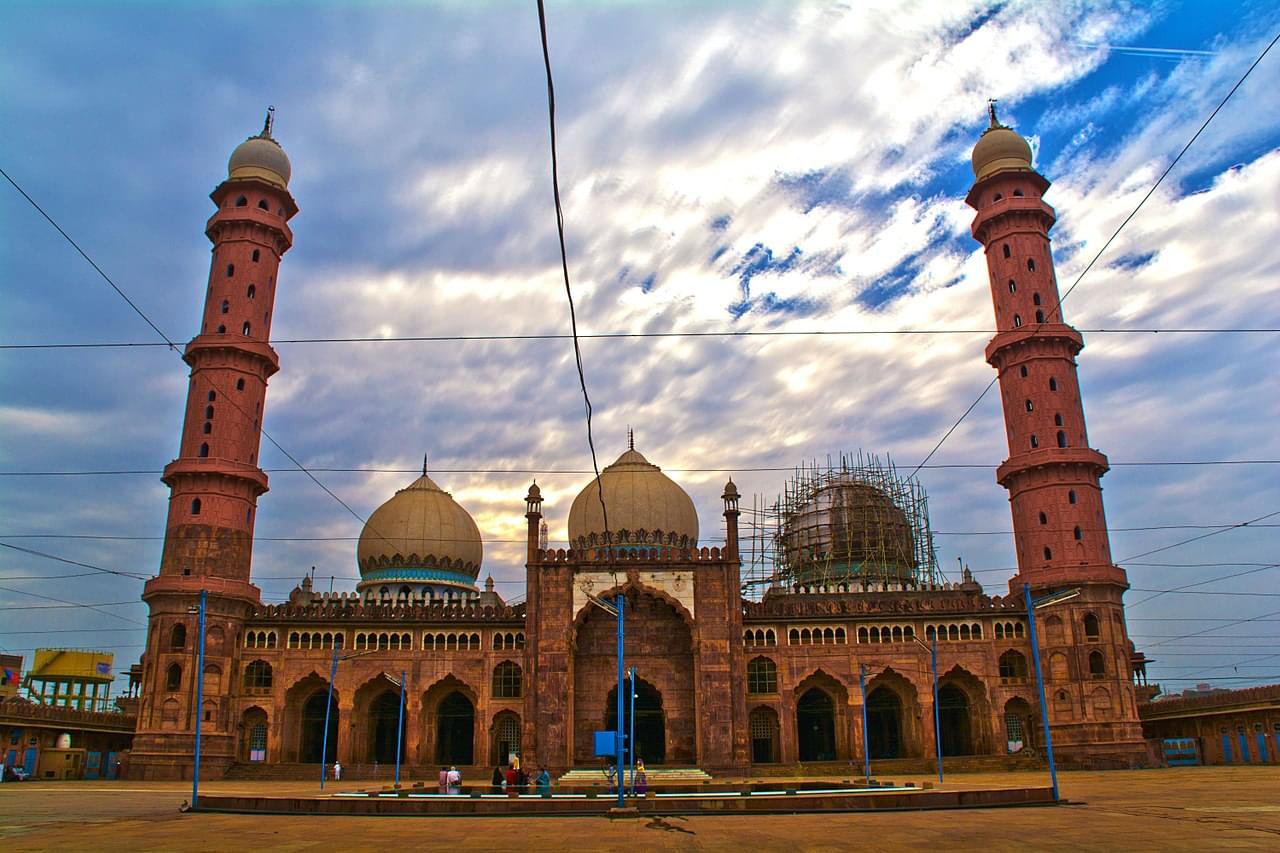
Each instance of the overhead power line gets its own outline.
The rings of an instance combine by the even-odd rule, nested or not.
[[[1278,33],[1233,86],[1173,159],[1168,166],[1134,208],[1120,224],[1079,274],[1067,290],[1060,296],[1052,310],[1046,316],[1052,322],[1056,313],[1059,322],[1065,322],[1061,312],[1062,303],[1078,286],[1127,225],[1131,222],[1195,142],[1280,38]],[[1000,377],[996,374],[974,401],[951,426],[925,458],[927,463],[984,398]],[[1042,325],[1037,325],[1032,333],[1032,337],[1041,331]]]
[[[897,336],[993,335],[997,329],[934,329],[910,328],[906,329],[866,329],[728,330],[578,333],[578,340],[720,338],[854,337]],[[397,343],[527,342],[572,340],[574,335],[565,333],[530,333],[521,334],[427,335],[279,338],[269,341],[273,346],[326,344]],[[1081,333],[1094,335],[1109,334],[1129,335],[1184,334],[1280,334],[1280,328],[1132,328],[1090,328],[1078,329]],[[0,350],[101,349],[142,349],[169,346],[165,343],[144,341],[44,342],[0,344]]]

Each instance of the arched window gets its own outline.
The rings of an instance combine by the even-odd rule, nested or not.
[[[173,626],[170,636],[170,642],[169,646],[171,651],[180,651],[185,649],[186,639],[186,629],[184,624],[178,623]]]
[[[209,447],[208,443],[202,443],[199,450],[199,456],[202,458],[207,458],[209,455]]]
[[[1048,385],[1050,391],[1057,391],[1057,385],[1056,378],[1050,377]]]
[[[1019,314],[1015,314],[1013,320],[1013,324],[1015,328],[1019,327],[1023,324]]]
[[[1042,526],[1047,524],[1047,514],[1044,512],[1039,512],[1039,522]]]
[[[170,691],[176,691],[180,689],[182,678],[182,669],[179,664],[173,663],[168,667],[166,677],[166,689]]]
[[[225,314],[229,313],[230,304],[228,300],[224,299],[221,304],[221,313]]]
[[[1100,623],[1098,617],[1092,613],[1087,613],[1084,617],[1083,622],[1086,638],[1090,640],[1096,640],[1100,639]]]
[[[1008,279],[1008,289],[1010,294],[1016,293],[1016,283],[1014,279]]]
[[[1033,401],[1029,399],[1026,399],[1024,404],[1026,412],[1032,412],[1034,409]]]
[[[248,202],[247,197],[243,196],[238,197],[235,203],[235,207],[243,207],[247,206]]]
[[[256,249],[252,250],[251,260],[254,262],[258,262],[260,258],[260,250]]]
[[[1005,243],[1002,247],[1002,253],[1004,258],[1011,258],[1011,250],[1009,244]]]
[[[193,516],[201,515],[202,503],[200,498],[194,498],[191,503],[191,510],[190,514]]]
[[[1074,538],[1077,542],[1082,540],[1082,531],[1080,527],[1076,526],[1073,531]]]
[[[1036,265],[1034,259],[1028,258],[1027,263],[1027,267],[1028,271],[1034,272],[1036,269]]]
[[[248,299],[254,299],[256,295],[256,288],[254,284],[250,284],[247,288],[246,294]]]
[[[1059,430],[1056,435],[1057,439],[1057,444],[1059,448],[1066,448],[1068,445],[1065,431]]]
[[[257,206],[261,209],[269,212],[269,203],[264,199],[259,201]]]
[[[1044,559],[1047,561],[1052,560],[1052,553],[1051,548],[1047,547],[1043,548]]]
[[[492,690],[494,698],[519,698],[522,694],[522,675],[520,667],[511,661],[504,661],[494,668]]]
[[[273,675],[271,666],[267,662],[260,660],[255,660],[246,667],[244,674],[243,685],[246,690],[255,691],[262,691],[269,690],[272,686]]]
[[[1015,682],[1022,682],[1027,679],[1028,671],[1026,657],[1019,652],[1014,650],[1008,650],[999,657],[999,674],[1002,681]]]
[[[242,328],[242,334],[245,336],[249,336],[251,332],[251,326],[249,322],[245,321]]]
[[[233,277],[235,269],[234,264],[227,264],[225,271],[225,276],[229,278]]]
[[[768,658],[758,657],[748,662],[747,671],[748,694],[772,694],[778,692],[777,668],[775,662]]]
[[[1092,677],[1097,678],[1105,677],[1106,673],[1104,657],[1101,652],[1094,651],[1089,654],[1089,670]]]
[[[1070,490],[1068,494],[1069,503],[1073,505],[1077,503],[1077,498],[1076,494],[1074,490]]]

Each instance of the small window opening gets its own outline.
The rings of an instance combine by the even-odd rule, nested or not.
[[[1019,327],[1023,324],[1019,314],[1014,315],[1013,323],[1014,327]]]
[[[1068,494],[1069,503],[1073,505],[1077,503],[1077,498],[1076,494],[1074,490],[1070,490]]]
[[[1008,283],[1008,287],[1009,293],[1013,294],[1016,293],[1017,289],[1015,280],[1009,278]]]
[[[234,264],[227,264],[225,272],[225,276],[229,278],[233,277],[235,269]]]
[[[1074,538],[1077,542],[1082,540],[1082,532],[1080,527],[1076,526],[1073,531]]]
[[[1057,391],[1057,385],[1056,378],[1049,378],[1049,387],[1048,385],[1050,391]]]
[[[1006,242],[1002,247],[1003,258],[1011,258],[1011,250],[1008,244]]]
[[[258,262],[260,258],[260,250],[254,249],[252,252],[251,258],[252,262]]]
[[[1047,514],[1044,512],[1039,512],[1039,522],[1042,526],[1047,524]]]
[[[1028,258],[1027,263],[1027,267],[1028,271],[1033,272],[1036,270],[1036,265],[1034,259]]]
[[[1030,446],[1033,450],[1038,447],[1038,440],[1036,435],[1032,434],[1030,437]]]
[[[243,207],[247,206],[248,202],[247,197],[243,196],[238,197],[235,203],[235,207]]]
[[[200,498],[192,499],[191,506],[191,510],[190,514],[193,516],[197,516],[201,514],[202,503]]]
[[[200,447],[199,454],[200,458],[207,458],[209,455],[209,447],[208,443],[203,443]]]
[[[1057,442],[1059,448],[1065,448],[1068,446],[1065,431],[1059,430],[1057,433]]]
[[[250,284],[247,289],[246,294],[248,299],[254,299],[256,294],[256,288],[254,284]]]
[[[245,387],[245,380],[242,378],[237,379],[236,386],[237,391],[243,391]]]
[[[261,209],[269,212],[269,203],[264,199],[259,201],[257,206]]]

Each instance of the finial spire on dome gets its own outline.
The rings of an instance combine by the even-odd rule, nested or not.
[[[271,134],[274,116],[274,105],[268,105],[267,112],[264,122],[263,130],[260,135],[265,138],[271,138]]]

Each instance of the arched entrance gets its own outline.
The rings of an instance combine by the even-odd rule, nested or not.
[[[902,714],[902,704],[896,692],[884,687],[880,687],[871,691],[867,698],[867,722],[870,759],[890,759],[903,757]]]
[[[830,695],[817,687],[812,687],[800,696],[796,708],[798,754],[800,761],[828,761],[836,759],[835,724],[835,704]]]
[[[762,706],[754,709],[749,715],[749,726],[751,742],[751,759],[753,764],[776,763],[780,760],[779,741],[779,732],[780,728],[778,714],[773,708]]]
[[[973,755],[973,741],[970,714],[970,703],[966,692],[953,685],[945,685],[938,690],[938,707],[941,747],[943,756]]]
[[[444,765],[468,765],[473,764],[475,711],[472,702],[459,691],[452,691],[440,703],[436,712],[436,763]]]
[[[397,748],[403,749],[404,731],[401,710],[400,696],[398,692],[388,690],[381,693],[369,706],[368,719],[368,763],[393,764],[397,762]]]
[[[336,700],[329,702],[327,689],[320,689],[311,694],[302,707],[299,735],[299,751],[298,760],[303,763],[331,763],[336,759],[339,722],[339,710]],[[325,725],[326,719],[326,706],[329,710],[327,737]]]
[[[651,684],[638,677],[635,682],[635,725],[634,734],[636,747],[635,758],[644,760],[646,764],[661,764],[665,762],[666,752],[665,720],[661,695]],[[604,730],[613,731],[617,721],[617,686],[607,693]],[[628,738],[631,734],[631,710],[629,698],[624,693],[623,732]],[[623,684],[630,687],[630,679]]]

